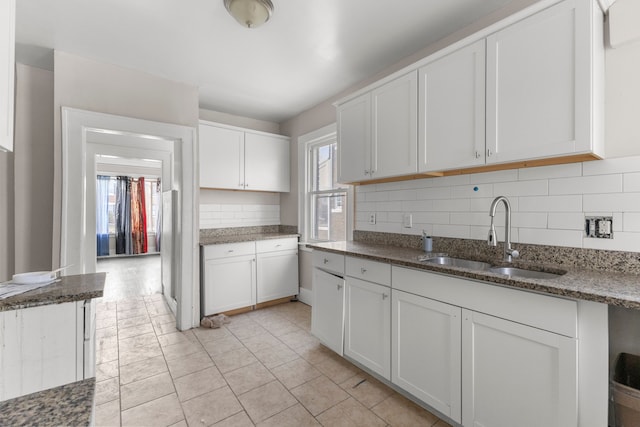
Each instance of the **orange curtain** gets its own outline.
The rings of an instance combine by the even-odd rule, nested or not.
[[[131,187],[131,228],[134,254],[146,253],[148,248],[147,245],[147,236],[145,193],[145,182],[143,176],[136,181],[133,181]]]

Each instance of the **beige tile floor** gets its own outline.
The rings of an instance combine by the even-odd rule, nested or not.
[[[312,426],[448,426],[445,422],[414,404],[324,347],[310,333],[311,307],[299,302],[288,303],[232,317],[229,324],[219,329],[198,328],[183,332],[176,330],[174,318],[159,293],[116,301],[102,301],[97,306],[97,349],[96,426]]]

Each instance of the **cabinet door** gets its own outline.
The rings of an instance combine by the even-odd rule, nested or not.
[[[487,38],[487,163],[493,163],[540,158],[591,151],[593,124],[592,120],[594,80],[593,72],[595,59],[592,53],[592,25],[597,25],[591,15],[596,2],[580,0],[567,0],[512,25],[492,35]],[[601,39],[594,38],[594,43],[602,43]]]
[[[231,310],[256,305],[256,268],[254,255],[242,256],[220,259],[205,259],[204,264],[203,297],[204,315],[210,315]]]
[[[79,336],[76,326],[77,307],[75,302],[64,303],[0,312],[0,380],[0,401],[78,381],[77,372],[76,359],[78,345],[82,346],[83,334]]]
[[[285,138],[268,135],[251,133],[247,132],[245,135],[245,189],[249,190],[258,191],[289,192],[290,188],[290,160],[289,140]]]
[[[417,122],[418,112],[417,89],[417,70],[390,82],[374,90],[371,96],[373,121],[372,157],[371,177],[375,179],[412,174],[417,172]]]
[[[485,164],[485,40],[481,40],[435,61],[419,69],[419,152],[418,169],[420,173],[481,165]]]
[[[346,281],[345,308],[345,343],[344,354],[388,380],[390,380],[391,364],[390,360],[391,352],[391,309],[390,288],[353,278],[347,276]]]
[[[311,332],[316,337],[325,345],[340,355],[343,356],[344,310],[344,279],[340,277],[333,275],[314,267],[312,281],[314,299],[313,299]]]
[[[0,3],[0,151],[13,151],[14,99],[14,75],[15,65],[14,61],[15,41],[15,0],[5,0]]]
[[[358,182],[370,179],[371,165],[371,93],[366,93],[337,107],[338,161],[339,175],[337,180],[341,183],[347,183]]]
[[[523,427],[562,427],[577,426],[577,341],[571,338],[472,311],[463,310],[462,375],[463,426],[508,427],[516,425]]]
[[[234,189],[244,189],[244,132],[237,130],[213,126],[201,123],[199,127],[200,182],[200,187],[207,188]]]
[[[461,308],[400,291],[393,290],[392,345],[392,382],[457,422],[461,422]]]
[[[256,292],[257,303],[260,303],[285,297],[297,295],[299,291],[298,270],[298,257],[297,250],[262,253],[257,254],[257,294]]]

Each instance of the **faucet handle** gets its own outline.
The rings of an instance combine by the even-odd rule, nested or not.
[[[519,256],[520,255],[518,250],[509,248],[508,250],[507,248],[507,254],[514,258],[518,258]]]

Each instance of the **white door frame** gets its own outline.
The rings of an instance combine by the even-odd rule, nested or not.
[[[88,186],[93,184],[95,177],[86,175],[92,168],[87,164],[95,161],[95,147],[102,144],[119,145],[122,153],[140,153],[139,149],[148,149],[156,151],[170,150],[171,166],[171,188],[178,191],[178,202],[181,220],[179,225],[181,259],[176,259],[173,267],[179,270],[176,286],[177,306],[176,324],[179,330],[191,329],[199,324],[199,287],[198,166],[196,128],[62,107],[62,180],[61,245],[61,265],[72,265],[67,269],[66,274],[95,273],[95,242],[90,235],[95,234],[95,228],[89,229],[87,206],[89,199]],[[118,135],[118,138],[108,138],[104,134]],[[130,148],[122,147],[122,141],[126,141]],[[95,207],[95,197],[90,204]]]

